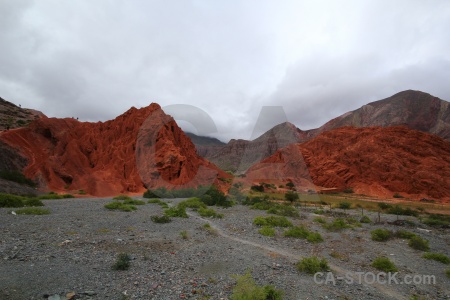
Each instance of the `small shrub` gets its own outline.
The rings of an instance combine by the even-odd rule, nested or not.
[[[369,217],[365,215],[361,217],[359,221],[361,223],[371,223],[371,221]]]
[[[295,226],[290,228],[284,232],[284,236],[289,237],[299,238],[306,239],[310,233],[309,230],[302,226]]]
[[[17,207],[21,207],[25,206],[24,199],[24,197],[8,194],[2,194],[4,193],[0,194],[0,207],[8,207],[12,208]]]
[[[443,254],[437,253],[431,253],[429,252],[422,255],[423,258],[428,259],[434,260],[440,262],[444,264],[450,264],[450,258],[447,256]]]
[[[180,232],[180,236],[183,237],[181,238],[187,240],[189,237],[188,232],[185,230],[184,230]]]
[[[371,237],[373,241],[379,241],[381,242],[389,240],[392,236],[392,232],[390,230],[378,228],[372,231],[371,232]]]
[[[141,200],[134,200],[130,198],[131,199],[126,199],[124,202],[124,204],[129,205],[145,205],[145,202]]]
[[[291,217],[299,217],[299,213],[298,212],[294,207],[286,205],[279,205],[279,204],[275,206],[266,211],[269,213],[278,215],[282,216]]]
[[[424,251],[429,251],[429,241],[421,238],[422,237],[417,236],[413,236],[409,241],[408,245],[412,248],[417,250]]]
[[[151,216],[151,220],[155,223],[168,223],[172,221],[170,217],[166,215],[161,216],[153,215],[155,216]]]
[[[296,192],[292,191],[287,191],[285,194],[285,199],[290,202],[292,203],[299,199],[299,195]]]
[[[210,208],[205,208],[201,207],[198,211],[199,215],[203,217],[221,218],[223,218],[223,214],[221,214],[217,213],[214,209]]]
[[[403,196],[397,193],[396,192],[393,196],[393,198],[405,198]]]
[[[318,272],[322,272],[330,270],[327,262],[326,259],[320,259],[314,256],[312,257],[303,258],[300,262],[299,261],[296,265],[297,270],[301,272],[305,272],[309,274],[314,274]]]
[[[330,231],[339,231],[347,228],[351,228],[351,224],[350,226],[344,219],[340,218],[336,218],[332,223],[326,224],[323,225],[324,228]]]
[[[198,209],[207,207],[207,205],[200,200],[200,198],[193,197],[195,198],[190,198],[179,203],[178,206],[180,207],[191,208],[195,210]]]
[[[262,235],[271,237],[275,236],[276,233],[274,228],[269,226],[264,226],[257,231]]]
[[[291,222],[287,219],[285,217],[279,216],[275,216],[263,217],[259,216],[255,218],[253,222],[255,225],[262,226],[284,227],[289,227],[293,226]]]
[[[243,275],[234,275],[237,281],[236,285],[233,289],[233,292],[230,298],[232,300],[282,300],[283,292],[274,288],[274,287],[269,285],[263,286],[258,286],[252,276],[249,270]]]
[[[387,273],[390,272],[396,272],[398,271],[395,265],[386,257],[378,257],[372,262],[372,266],[377,269]]]
[[[430,226],[437,227],[446,226],[450,226],[450,217],[449,215],[435,214],[430,214],[426,219],[421,222]]]
[[[161,198],[158,194],[151,190],[148,190],[144,192],[143,197],[146,198]]]
[[[117,258],[116,262],[115,263],[112,267],[113,270],[128,270],[130,266],[130,262],[131,260],[130,256],[126,253],[120,253]]]
[[[395,206],[390,208],[387,211],[388,214],[402,215],[409,216],[413,216],[417,217],[419,214],[417,211],[413,210],[410,208],[403,208],[398,205]]]
[[[326,220],[324,218],[320,217],[317,217],[313,219],[313,221],[321,224],[326,224]]]
[[[209,233],[215,235],[217,235],[218,234],[216,229],[215,229],[208,223],[206,223],[201,227]]]
[[[379,208],[383,210],[392,208],[392,205],[382,202],[381,202],[379,203],[378,204]]]
[[[410,239],[415,236],[417,236],[414,233],[402,230],[400,230],[395,233],[395,236],[399,238]]]
[[[345,202],[340,202],[338,206],[341,209],[350,209],[352,205],[350,202],[349,202],[343,201]]]
[[[446,275],[449,279],[450,277],[450,269],[446,270]]]
[[[16,210],[15,211],[16,214],[21,215],[43,215],[50,214],[50,210],[49,209],[45,209],[33,207],[26,207],[28,208],[23,208]]]
[[[185,207],[181,206],[182,207],[175,206],[177,207],[171,207],[165,210],[164,213],[166,216],[173,217],[188,218]]]
[[[312,212],[315,214],[321,215],[325,213],[326,212],[322,209],[317,209]]]
[[[319,234],[321,233],[315,232],[310,232],[307,237],[306,240],[312,243],[316,243],[323,242],[323,239],[321,235]]]

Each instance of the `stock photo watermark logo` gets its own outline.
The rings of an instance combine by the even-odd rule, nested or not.
[[[340,280],[349,285],[356,284],[362,285],[361,284],[371,285],[375,284],[388,285],[436,285],[436,275],[427,275],[419,274],[413,275],[407,274],[401,278],[398,272],[376,272],[378,273],[370,272],[346,272],[344,276],[338,276],[331,272],[316,272],[313,278],[315,284],[322,285],[336,285]]]

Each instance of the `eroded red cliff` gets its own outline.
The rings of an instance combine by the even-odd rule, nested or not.
[[[322,187],[343,189],[349,187],[353,188],[356,193],[384,197],[391,197],[396,193],[415,198],[425,197],[447,201],[450,201],[450,142],[434,135],[414,130],[401,126],[383,128],[379,127],[370,127],[364,128],[344,127],[323,133],[309,141],[302,144],[291,145],[278,151],[273,155],[248,170],[247,177],[251,180],[257,180],[261,178],[274,179],[280,181],[293,181],[297,185],[306,188],[312,183],[320,189]]]
[[[198,156],[194,146],[190,140],[182,131],[171,117],[166,115],[156,103],[141,109],[132,108],[122,115],[111,121],[94,123],[82,122],[72,119],[42,118],[31,123],[28,127],[4,132],[0,136],[1,140],[18,151],[29,162],[23,173],[28,177],[38,179],[41,184],[54,191],[72,191],[83,190],[89,194],[97,196],[106,196],[129,192],[134,193],[145,191],[145,185],[152,187],[164,186],[173,188],[218,182],[217,177],[228,177],[228,175],[206,160]]]

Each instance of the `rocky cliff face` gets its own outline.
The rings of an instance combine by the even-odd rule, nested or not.
[[[238,140],[231,140],[226,146],[197,146],[199,154],[213,162],[223,169],[241,172],[246,170],[251,165],[269,156],[279,149],[293,143],[299,143],[307,141],[315,137],[320,133],[345,126],[363,127],[374,126],[386,127],[390,126],[403,125],[413,129],[434,134],[450,141],[450,103],[423,92],[407,90],[385,99],[367,104],[356,110],[349,112],[330,121],[319,128],[307,131],[303,131],[297,128],[293,124],[285,123],[276,126],[254,141]]]
[[[212,147],[202,146],[204,147],[197,147],[200,153],[209,160],[213,162],[223,169],[239,173],[243,172],[255,163],[272,154],[279,149],[293,143],[297,143],[303,140],[304,133],[292,124],[287,122],[276,126],[253,141],[239,140],[232,140],[224,146],[220,147],[216,146]]]
[[[0,131],[3,130],[12,129],[22,127],[28,124],[32,121],[36,119],[45,116],[41,112],[31,109],[22,108],[12,103],[0,98]]]
[[[247,173],[248,180],[271,182],[269,180],[281,182],[291,181],[304,189],[312,188],[311,182],[319,189],[322,187],[343,189],[349,187],[353,188],[356,193],[384,197],[391,197],[396,193],[416,198],[425,197],[450,201],[450,142],[437,136],[409,129],[403,126],[398,127],[371,127],[363,128],[345,127],[325,132],[305,143],[292,145],[278,151],[273,155],[250,168]]]
[[[23,172],[28,177],[37,179],[42,185],[56,191],[72,191],[83,190],[92,195],[105,196],[128,192],[143,192],[146,184],[150,187],[162,186],[175,187],[185,185],[212,184],[218,176],[226,178],[227,174],[196,154],[194,146],[171,117],[166,115],[156,103],[141,109],[132,108],[122,115],[111,121],[94,123],[80,122],[74,119],[41,118],[31,123],[28,127],[8,131],[0,133],[0,141],[17,151],[28,163]],[[199,172],[199,168],[209,175]]]
[[[373,126],[380,126],[384,127],[400,125],[404,125],[412,129],[434,134],[450,141],[450,103],[426,93],[418,91],[408,90],[396,94],[388,98],[367,104],[356,110],[349,112],[334,119],[328,122],[319,128],[312,130],[306,132],[307,139],[317,136],[319,133],[344,126],[364,127]]]

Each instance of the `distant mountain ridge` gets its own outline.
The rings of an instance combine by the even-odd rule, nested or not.
[[[369,103],[353,111],[348,112],[338,117],[333,119],[316,129],[303,131],[290,123],[282,123],[271,129],[253,141],[241,140],[232,140],[224,146],[197,146],[198,153],[223,169],[241,173],[246,171],[250,166],[271,155],[280,149],[290,144],[306,142],[324,132],[346,126],[362,127],[379,126],[385,127],[403,125],[411,129],[434,134],[450,141],[450,103],[426,93],[418,91],[407,90],[381,100]]]

